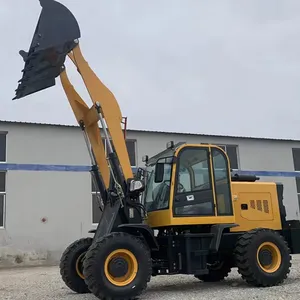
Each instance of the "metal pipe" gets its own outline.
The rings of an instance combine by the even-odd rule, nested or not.
[[[84,123],[82,122],[80,122],[80,126],[82,130],[85,141],[87,148],[88,151],[91,159],[92,165],[96,165],[97,164],[96,161],[94,154],[92,151],[92,149],[91,145],[89,141],[89,139],[86,132],[84,128]]]
[[[97,188],[100,193],[101,197],[101,199],[100,200],[98,194],[96,193],[100,206],[101,204],[101,200],[105,202],[106,204],[107,198],[106,189],[101,177],[99,173],[98,165],[89,140],[87,133],[86,133],[84,124],[82,121],[79,123],[82,130],[87,149],[90,156],[91,161],[92,165],[91,176],[92,174],[92,180],[94,184]],[[102,207],[99,208],[102,210]]]
[[[96,108],[99,115],[99,117],[101,124],[106,140],[108,148],[108,154],[112,153],[113,151],[112,145],[110,140],[108,132],[106,126],[106,122],[105,122],[100,109],[100,103],[98,102],[96,102]]]

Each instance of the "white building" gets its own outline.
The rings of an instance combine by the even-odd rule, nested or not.
[[[0,193],[0,266],[15,265],[52,264],[58,261],[62,252],[68,244],[81,237],[87,236],[90,229],[95,228],[99,211],[96,205],[93,205],[93,195],[90,174],[88,170],[91,163],[81,131],[78,127],[70,126],[24,123],[1,121],[0,126]],[[129,156],[133,167],[143,167],[142,156],[146,154],[150,156],[164,149],[167,142],[171,140],[175,142],[182,141],[194,143],[213,143],[224,146],[230,158],[232,168],[248,172],[254,171],[263,180],[279,181],[284,183],[284,197],[288,218],[299,218],[299,205],[300,183],[295,180],[296,171],[300,171],[300,141],[200,135],[173,133],[127,130]]]

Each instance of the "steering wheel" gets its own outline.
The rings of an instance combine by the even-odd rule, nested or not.
[[[161,183],[163,183],[169,187],[170,187],[170,180],[165,180]]]
[[[178,183],[178,187],[177,191],[184,192],[186,192],[186,190],[184,186],[179,181]],[[162,184],[168,185],[166,186],[170,187],[170,180],[166,180],[162,182],[164,183]]]
[[[151,207],[159,207],[159,203],[163,204],[167,199],[161,199],[161,195],[159,195],[161,191],[163,188],[163,186],[167,186],[167,188],[170,188],[170,180],[164,180],[158,187],[160,188],[157,191],[156,196],[153,189],[152,193],[152,197],[153,201],[151,205]]]
[[[182,192],[182,193],[186,192],[186,190],[184,186],[183,187],[183,183],[182,185],[179,181],[178,183],[177,192]]]

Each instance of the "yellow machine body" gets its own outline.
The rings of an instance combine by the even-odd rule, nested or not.
[[[235,223],[239,226],[231,228],[231,232],[245,231],[250,230],[259,226],[276,230],[282,229],[276,184],[267,182],[232,182],[228,156],[221,148],[214,145],[196,144],[184,144],[176,149],[174,153],[175,161],[172,165],[170,184],[169,203],[168,208],[150,211],[148,215],[147,224],[154,228],[174,226],[195,225],[206,225]],[[192,149],[195,154],[197,150],[201,151],[205,149],[208,153],[207,159],[209,172],[209,179],[205,183],[211,185],[211,193],[213,205],[213,212],[209,215],[179,215],[174,213],[174,208],[176,204],[176,182],[181,162],[179,154],[185,149]],[[215,173],[212,151],[217,151],[219,156],[223,161],[225,169],[223,176],[220,180],[215,180]],[[191,196],[190,205],[194,210],[194,201],[192,199],[196,192],[191,188],[185,195],[187,197]],[[192,167],[200,162],[195,159],[193,163],[184,165],[195,171]],[[189,176],[191,180],[197,180],[197,176],[196,172],[191,172]],[[230,207],[226,212],[225,204]]]
[[[282,228],[276,183],[271,182],[231,182],[232,192],[232,197],[235,213],[235,223],[239,225],[238,227],[231,228],[232,232],[248,231],[255,228],[260,227],[276,230],[281,230]]]

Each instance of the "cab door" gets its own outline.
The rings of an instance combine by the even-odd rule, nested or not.
[[[207,216],[215,216],[215,201],[214,196],[210,158],[210,151],[209,147],[201,146],[189,146],[184,148],[178,153],[177,160],[177,168],[174,190],[173,213],[173,217],[184,217]]]
[[[220,148],[211,146],[186,146],[178,153],[177,160],[177,165],[175,179],[173,207],[173,217],[201,217],[233,216],[233,211],[230,186],[230,170],[227,156]]]
[[[229,162],[227,155],[224,151],[217,147],[211,147],[211,150],[213,177],[216,202],[216,214],[219,216],[233,216],[233,208],[231,192],[231,176]]]

